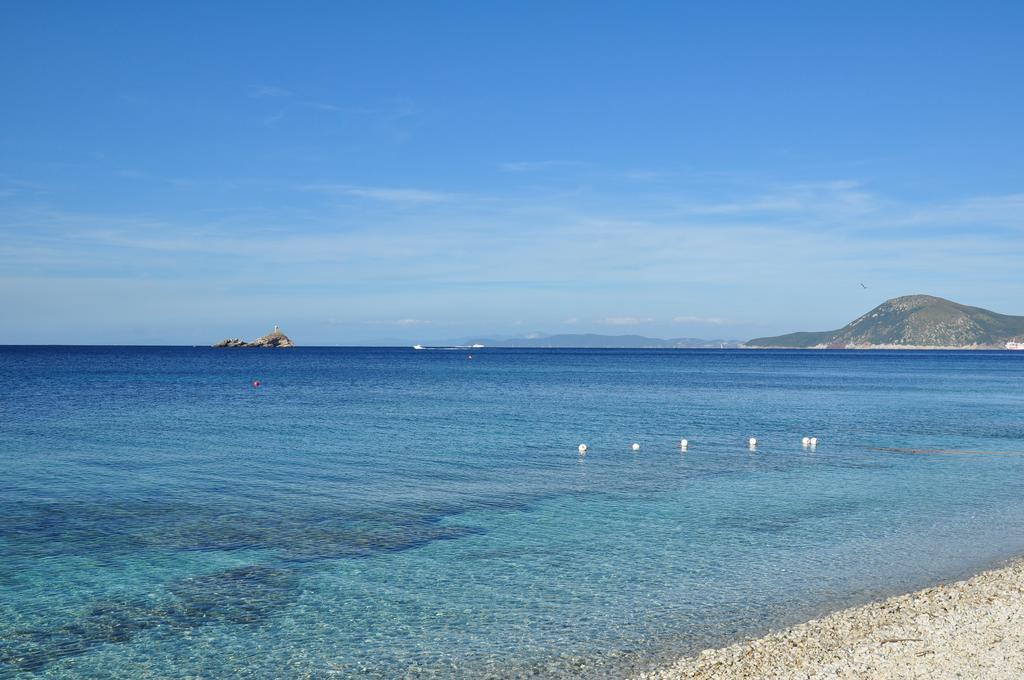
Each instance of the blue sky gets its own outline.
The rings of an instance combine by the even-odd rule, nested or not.
[[[577,332],[735,338],[838,327],[890,296],[926,292],[1008,313],[1024,314],[1024,85],[1024,5],[1014,2],[538,3],[21,3],[6,3],[0,28],[0,306],[6,322],[5,342],[205,344],[229,335],[257,336],[277,322],[301,345]]]

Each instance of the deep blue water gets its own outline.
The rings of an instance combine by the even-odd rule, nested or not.
[[[309,348],[281,351],[190,348],[3,348],[0,355],[0,675],[37,674],[42,677],[437,677],[617,675],[688,652],[874,598],[967,574],[1024,552],[1024,434],[1024,352],[843,352],[544,350],[482,350],[474,353],[385,349]],[[986,450],[1008,455],[891,452],[879,448]],[[800,446],[803,435],[820,438],[814,452]],[[753,454],[745,445],[750,435],[762,442]]]

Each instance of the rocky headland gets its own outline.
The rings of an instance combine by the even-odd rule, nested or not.
[[[870,349],[1004,349],[1007,342],[1024,336],[1024,316],[1005,315],[981,308],[964,305],[931,295],[909,295],[888,300],[840,329],[829,331],[792,333],[785,335],[752,339],[743,345],[748,348]]]
[[[276,324],[273,331],[251,342],[247,342],[238,338],[229,338],[221,341],[213,345],[214,348],[234,348],[238,347],[253,348],[290,348],[294,347],[293,341],[281,331]]]

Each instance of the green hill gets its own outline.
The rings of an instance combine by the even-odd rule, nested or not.
[[[942,298],[925,295],[912,295],[895,298],[887,301],[840,329],[834,331],[802,332],[778,336],[752,339],[743,346],[751,348],[870,348],[874,347],[969,348],[1003,348],[1007,340],[1024,336],[1024,317],[999,314],[985,309],[959,304]]]

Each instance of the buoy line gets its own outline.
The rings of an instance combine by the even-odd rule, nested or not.
[[[931,450],[893,449],[886,449],[876,448],[871,450],[886,451],[892,451],[922,453],[928,452],[947,453],[989,453],[987,452],[957,451]],[[800,440],[803,448],[812,450],[816,449],[818,442],[817,437],[809,437],[805,436]],[[759,441],[756,437],[749,437],[746,442],[750,451],[756,451]],[[684,438],[679,440],[678,447],[682,451],[687,451],[689,446],[689,440]],[[590,449],[589,445],[585,443],[580,443],[577,449],[581,455],[585,455]],[[630,445],[630,449],[635,452],[640,451],[641,447],[640,443],[635,442]]]

